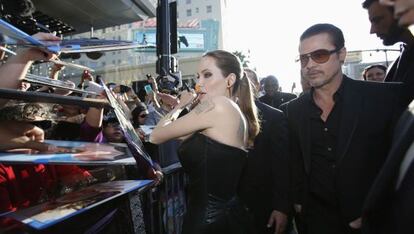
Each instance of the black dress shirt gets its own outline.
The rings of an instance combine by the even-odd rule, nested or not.
[[[344,82],[342,82],[341,86],[334,95],[335,104],[328,117],[325,122],[321,118],[322,110],[317,106],[312,97],[310,103],[311,106],[309,115],[310,119],[311,141],[311,163],[310,186],[310,192],[317,198],[336,207],[337,203],[335,196],[335,183],[336,163],[338,158],[337,151],[337,141],[339,134],[339,125],[341,116],[341,112],[343,104],[341,97],[344,87]],[[311,93],[313,97],[313,90],[311,90]]]

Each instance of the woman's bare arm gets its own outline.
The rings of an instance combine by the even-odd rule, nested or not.
[[[199,103],[196,107],[183,117],[177,118],[183,106],[179,105],[172,110],[172,111],[162,118],[154,129],[150,137],[150,140],[152,143],[159,144],[171,139],[176,139],[180,137],[186,136],[195,132],[207,129],[213,127],[217,118],[223,110],[222,106],[218,100],[210,98],[206,98]]]

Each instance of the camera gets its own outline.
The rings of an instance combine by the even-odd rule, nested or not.
[[[130,91],[131,88],[127,86],[123,85],[120,85],[120,92],[121,94],[126,93],[129,91]]]

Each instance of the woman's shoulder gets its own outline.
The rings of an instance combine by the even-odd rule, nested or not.
[[[235,110],[239,109],[238,105],[235,102],[228,98],[224,96],[216,96],[214,97],[207,97],[207,98],[202,100],[200,103],[203,106],[210,106],[208,107],[213,108],[217,111],[228,111]]]
[[[238,106],[233,100],[227,97],[223,96],[215,96],[210,98],[212,102],[216,104],[216,105],[225,106],[225,107],[228,106]]]

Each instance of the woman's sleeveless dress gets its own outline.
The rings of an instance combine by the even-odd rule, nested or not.
[[[252,222],[247,210],[240,202],[236,194],[240,177],[247,158],[247,152],[241,149],[218,142],[200,133],[195,133],[183,142],[178,151],[180,160],[185,172],[189,175],[188,205],[187,211],[184,217],[183,229],[182,234],[218,234],[222,233],[231,234],[246,234],[255,233],[252,229]]]

